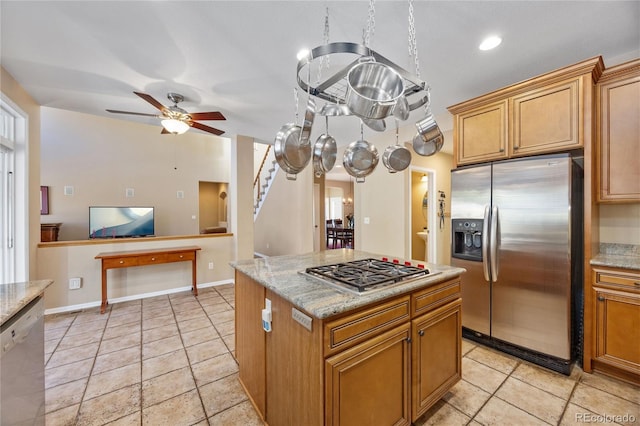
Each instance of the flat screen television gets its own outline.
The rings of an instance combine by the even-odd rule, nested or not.
[[[100,238],[115,238],[138,237],[154,236],[154,207],[117,207],[89,206],[89,239]]]

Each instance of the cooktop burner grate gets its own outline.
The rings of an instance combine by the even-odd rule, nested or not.
[[[305,272],[316,277],[327,280],[344,284],[356,288],[358,292],[362,292],[372,288],[396,283],[402,281],[428,275],[429,271],[428,269],[394,263],[386,261],[370,258],[356,261],[307,268]]]

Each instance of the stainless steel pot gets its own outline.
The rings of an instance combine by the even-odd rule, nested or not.
[[[420,155],[425,156],[429,156],[434,154],[441,150],[444,142],[444,138],[430,110],[425,118],[416,123],[416,127],[418,131],[416,135],[413,139],[413,149]]]
[[[330,171],[334,167],[337,155],[337,144],[334,138],[329,135],[328,128],[328,118],[325,118],[326,122],[326,133],[319,136],[316,141],[313,148],[313,165],[315,176],[320,177]]]
[[[301,136],[302,128],[294,123],[289,123],[282,126],[276,135],[274,143],[274,151],[277,162],[286,173],[289,180],[295,180],[297,174],[305,168],[311,159],[311,145],[308,141],[302,144]]]
[[[366,119],[383,119],[390,115],[398,99],[404,93],[404,81],[397,71],[384,64],[376,62],[372,57],[364,57],[350,69],[347,75],[347,81],[348,85],[346,97],[346,103],[353,114]]]
[[[360,139],[349,144],[344,153],[343,160],[343,165],[348,174],[356,178],[356,182],[364,182],[366,176],[373,172],[379,161],[379,155],[376,147],[363,139]]]
[[[390,173],[395,173],[406,169],[411,164],[411,152],[405,147],[400,145],[398,141],[398,123],[396,119],[396,144],[386,148],[382,158],[383,163]]]
[[[384,132],[386,129],[386,124],[384,119],[368,119],[362,118],[363,123],[369,127],[371,129],[378,132]]]

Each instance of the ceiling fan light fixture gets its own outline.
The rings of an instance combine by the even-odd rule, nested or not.
[[[189,130],[189,125],[185,122],[180,120],[174,119],[165,119],[161,121],[162,126],[170,133],[175,134],[182,134]]]

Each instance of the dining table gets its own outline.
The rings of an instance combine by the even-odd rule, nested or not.
[[[326,232],[327,248],[337,248],[339,243],[340,243],[339,247],[342,248],[347,248],[345,247],[353,248],[354,240],[354,228],[352,227],[337,225],[336,225],[326,227]]]

